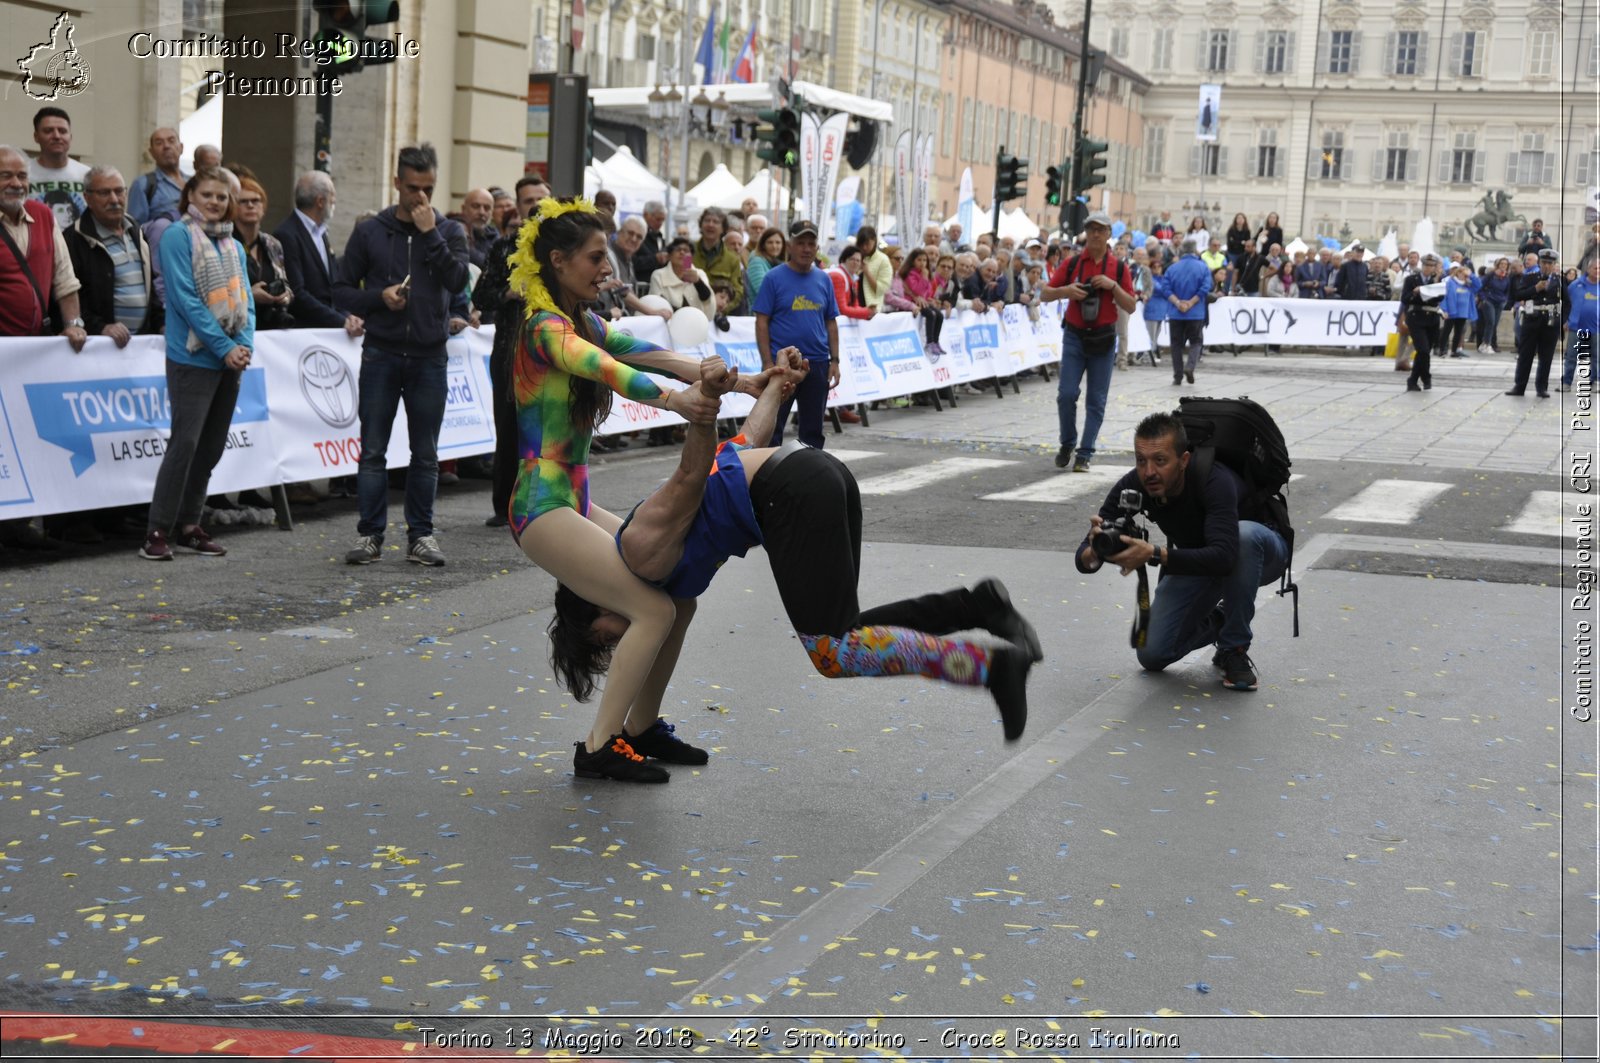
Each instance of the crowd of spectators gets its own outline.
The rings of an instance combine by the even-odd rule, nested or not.
[[[329,174],[302,173],[275,229],[269,192],[247,167],[202,144],[188,170],[177,130],[156,128],[147,141],[151,168],[128,179],[113,165],[88,166],[72,157],[72,117],[52,105],[33,116],[36,156],[0,147],[0,336],[59,336],[76,352],[94,335],[125,347],[135,335],[165,335],[171,363],[214,361],[223,372],[243,368],[254,330],[342,327],[353,340],[368,337],[371,316],[400,313],[348,269],[327,238],[338,195]],[[1403,243],[1392,261],[1360,246],[1289,250],[1276,212],[1256,224],[1241,212],[1217,232],[1197,215],[1184,228],[1163,210],[1140,247],[1124,225],[1108,250],[1127,270],[1136,306],[1116,314],[1115,366],[1130,367],[1128,327],[1141,317],[1153,348],[1143,359],[1161,365],[1160,337],[1185,337],[1174,371],[1192,375],[1200,335],[1215,299],[1225,296],[1398,301],[1407,277],[1421,273],[1421,256]],[[1021,304],[1035,317],[1055,275],[1082,250],[1084,236],[967,237],[959,224],[935,225],[890,241],[869,224],[819,254],[842,316],[864,320],[884,311],[916,314],[929,356],[942,356],[943,321],[953,312]],[[696,308],[723,329],[729,315],[750,313],[773,271],[791,260],[790,238],[748,199],[736,210],[705,208],[694,221],[694,233],[670,230],[664,204],[649,201],[640,214],[618,218],[615,196],[604,190],[595,197],[606,221],[611,278],[602,289],[599,310],[615,318]],[[491,365],[497,392],[504,390],[520,303],[505,288],[516,231],[550,189],[537,177],[523,176],[510,191],[494,186],[468,190],[454,213],[439,216],[461,242],[467,281],[449,294],[449,332],[490,320],[498,326]],[[1449,252],[1438,354],[1457,357],[1501,352],[1501,320],[1511,311],[1513,335],[1521,337],[1520,278],[1540,272],[1539,255],[1554,246],[1537,218],[1513,256],[1475,265],[1464,246]],[[61,539],[93,543],[125,523],[170,522],[157,531],[204,554],[213,551],[193,507],[194,479],[186,470],[158,507],[0,522],[0,548],[55,548]],[[230,283],[226,238],[239,248],[244,296],[218,331],[195,317],[208,296],[222,301]],[[1600,224],[1564,281],[1581,287],[1600,258]],[[226,397],[226,387],[195,407],[202,430]],[[199,191],[227,190],[220,217],[211,219]],[[191,448],[209,475],[209,438],[201,430]],[[462,473],[489,477],[490,461],[462,463]],[[437,483],[453,482],[456,462],[438,464]],[[627,445],[614,437],[595,441],[600,451]],[[297,501],[315,500],[309,485],[295,485]],[[368,261],[371,232],[358,249],[357,260]],[[651,442],[669,442],[672,430],[656,430]],[[504,522],[498,500],[488,523]],[[179,277],[166,268],[183,259]]]

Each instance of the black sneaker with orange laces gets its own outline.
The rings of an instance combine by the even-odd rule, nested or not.
[[[708,763],[709,755],[705,750],[695,747],[675,736],[675,726],[658,718],[646,731],[638,735],[625,735],[627,741],[635,751],[645,757],[683,765],[703,765]]]
[[[619,781],[645,783],[665,783],[670,781],[670,774],[659,766],[645,764],[645,758],[636,751],[624,734],[620,733],[612,736],[602,748],[594,752],[587,751],[585,741],[575,742],[574,769],[575,775],[580,778],[605,778]]]

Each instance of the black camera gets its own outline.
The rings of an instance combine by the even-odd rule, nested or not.
[[[1099,291],[1092,291],[1082,299],[1079,306],[1081,319],[1087,324],[1091,326],[1097,321],[1100,311],[1101,297]]]
[[[281,278],[274,278],[266,282],[265,289],[268,295],[275,297],[281,297],[287,290],[285,281]]]
[[[1148,540],[1148,531],[1134,519],[1144,506],[1141,493],[1134,489],[1124,489],[1120,494],[1118,504],[1119,514],[1110,521],[1103,523],[1091,539],[1091,548],[1103,561],[1128,549],[1128,544],[1122,541],[1121,535],[1136,539]]]

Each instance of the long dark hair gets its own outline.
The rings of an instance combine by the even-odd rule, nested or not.
[[[600,215],[586,211],[571,211],[542,221],[533,248],[545,284],[557,306],[571,319],[580,338],[598,347],[605,345],[603,333],[588,305],[566,293],[556,280],[551,258],[553,252],[558,251],[571,256],[595,233],[605,233],[604,221]],[[609,415],[613,394],[608,386],[574,375],[570,380],[569,414],[574,431],[597,429]],[[563,197],[560,202],[572,201]]]
[[[599,613],[599,608],[577,594],[565,585],[558,583],[554,601],[554,614],[546,630],[551,644],[550,661],[558,679],[579,703],[588,701],[596,689],[596,680],[608,670],[614,647],[597,643],[590,628]]]

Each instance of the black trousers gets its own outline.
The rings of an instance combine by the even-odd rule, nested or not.
[[[770,564],[788,617],[799,634],[841,637],[858,626],[894,626],[939,635],[982,626],[983,614],[971,591],[961,588],[893,602],[861,612],[858,597],[861,553],[862,515],[858,484],[842,462],[821,450],[805,448],[789,452],[774,466],[771,459],[757,473],[749,489]]]
[[[1561,324],[1557,316],[1527,311],[1524,316],[1523,325],[1518,342],[1518,353],[1513,390],[1523,393],[1526,389],[1535,357],[1538,361],[1538,371],[1535,379],[1536,391],[1542,395],[1549,391],[1549,379],[1554,352],[1561,334]]]
[[[1413,384],[1420,382],[1431,385],[1431,353],[1439,346],[1442,321],[1437,313],[1409,313],[1405,317],[1415,351],[1408,383]]]
[[[512,386],[512,366],[521,325],[520,308],[522,304],[518,301],[518,317],[515,323],[496,322],[496,331],[490,357],[491,397],[495,431],[495,444],[492,469],[492,509],[495,514],[506,516],[514,489],[519,459],[519,430]]]

